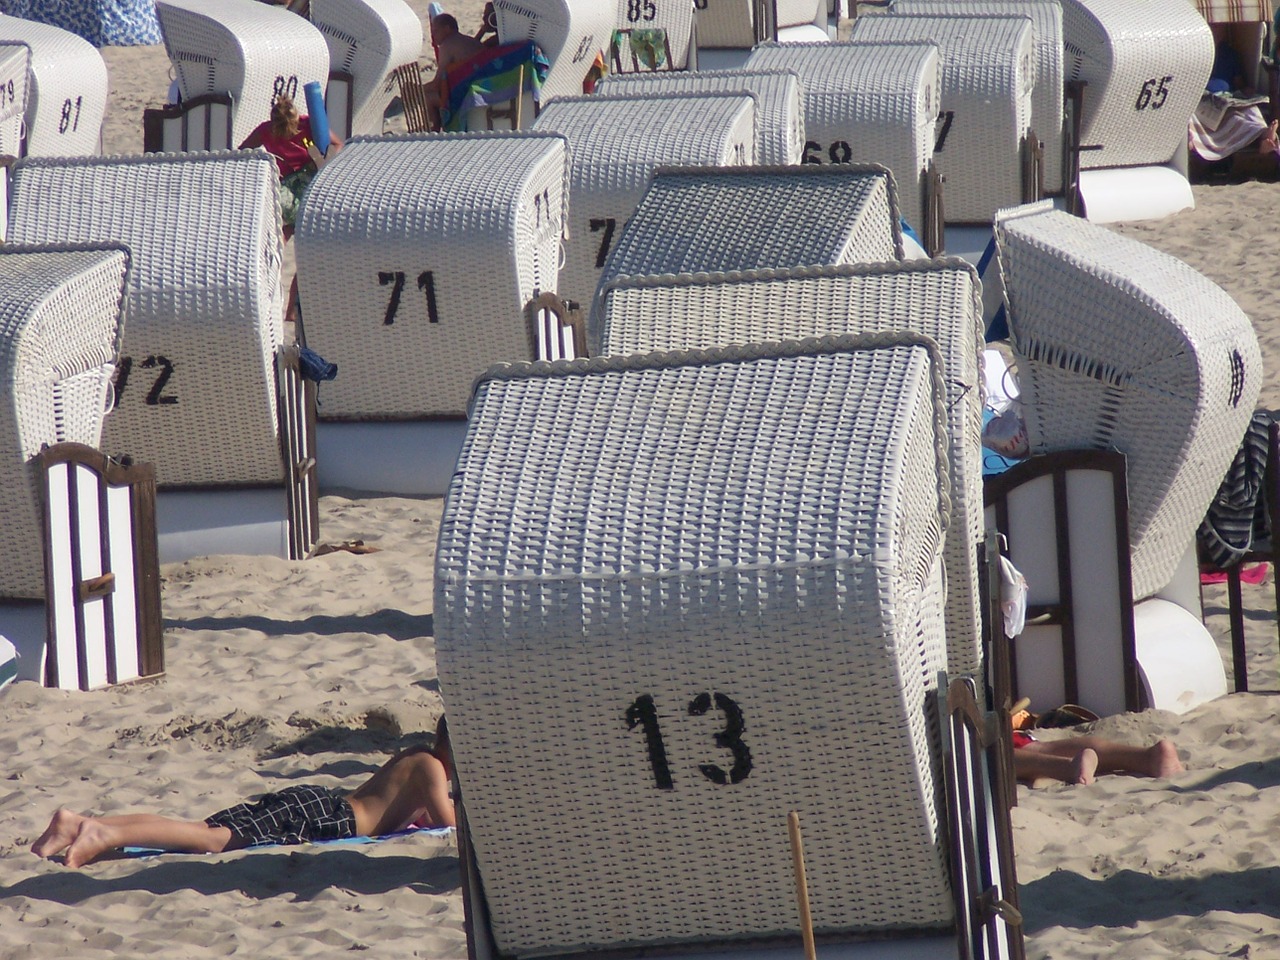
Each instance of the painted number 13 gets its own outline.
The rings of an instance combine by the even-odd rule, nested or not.
[[[742,710],[734,700],[724,694],[704,692],[695,697],[688,705],[687,710],[689,716],[701,716],[707,714],[713,706],[724,716],[724,728],[713,737],[716,746],[730,752],[734,762],[727,772],[718,765],[707,763],[699,764],[699,769],[706,778],[717,784],[738,784],[747,778],[753,766],[750,750],[741,738],[745,725]],[[629,730],[642,729],[645,735],[647,750],[656,785],[659,789],[674,790],[674,783],[659,723],[656,705],[652,695],[645,694],[638,697],[626,710],[625,719]]]

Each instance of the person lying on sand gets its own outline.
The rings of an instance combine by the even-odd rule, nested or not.
[[[1014,730],[1014,772],[1019,780],[1029,783],[1042,778],[1051,778],[1074,784],[1093,784],[1097,775],[1117,773],[1163,778],[1183,772],[1184,768],[1178,757],[1176,746],[1170,741],[1162,740],[1147,748],[1132,746],[1092,736],[1080,736],[1057,740],[1039,741],[1022,731]]]
[[[65,851],[65,864],[75,869],[109,852],[127,846],[155,848],[171,852],[216,853],[265,844],[287,844],[388,834],[410,826],[456,826],[455,815],[447,784],[452,775],[452,759],[443,717],[438,726],[435,746],[411,748],[396,755],[353,793],[316,786],[296,786],[220,811],[201,821],[186,821],[149,814],[135,814],[94,817],[59,808],[31,850],[35,855],[49,859]]]

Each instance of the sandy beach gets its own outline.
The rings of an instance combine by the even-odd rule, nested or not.
[[[249,796],[301,781],[353,789],[399,748],[423,741],[443,709],[435,669],[432,614],[433,563],[441,500],[328,494],[321,501],[323,543],[361,539],[379,550],[362,556],[340,551],[299,562],[257,557],[208,557],[162,568],[167,676],[156,682],[86,693],[57,691],[19,682],[0,696],[0,960],[164,956],[463,958],[466,950],[454,839],[415,835],[361,846],[299,846],[209,856],[175,855],[101,862],[76,872],[27,850],[58,806],[101,814],[142,810],[195,819]],[[1177,742],[1187,772],[1167,781],[1112,776],[1090,786],[1020,787],[1013,816],[1028,955],[1033,958],[1280,958],[1280,835],[1271,819],[1280,809],[1280,657],[1270,577],[1262,587],[1245,587],[1251,685],[1256,692],[1225,697],[1179,717],[1160,711],[1106,718],[1091,728],[1101,735],[1147,744],[1165,736]],[[1196,186],[1196,208],[1159,221],[1120,225],[1118,230],[1181,258],[1224,287],[1253,319],[1268,370],[1261,405],[1280,408],[1280,308],[1269,291],[1271,234],[1280,217],[1280,184]],[[141,109],[162,103],[169,83],[169,60],[161,46],[104,49],[112,79],[104,152],[141,152]],[[1224,588],[1207,587],[1204,608],[1231,677]],[[467,32],[479,25],[480,0],[449,4]]]

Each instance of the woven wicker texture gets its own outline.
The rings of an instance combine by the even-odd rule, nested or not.
[[[747,62],[748,69],[791,69],[799,75],[803,89],[806,143],[803,159],[805,163],[876,162],[890,168],[898,185],[900,209],[907,222],[920,230],[924,221],[924,172],[933,154],[935,121],[940,105],[940,59],[934,44],[766,43],[756,48]]]
[[[325,388],[321,415],[327,419],[412,418],[464,415],[473,379],[492,363],[533,358],[522,311],[537,292],[555,291],[567,192],[567,149],[561,136],[525,133],[418,136],[353,140],[313,182],[299,218],[296,239],[300,289],[310,345],[339,366],[340,376]]]
[[[553,97],[583,94],[583,81],[598,54],[607,54],[614,25],[615,5],[613,0],[493,0],[499,37],[503,44],[533,40],[552,64],[542,88],[543,103]]]
[[[814,23],[826,26],[826,17],[825,0],[774,0],[777,27],[782,28]]]
[[[19,156],[28,97],[30,49],[25,43],[0,42],[0,156]]]
[[[1224,291],[1183,263],[1138,242],[1063,213],[1051,212],[1006,218],[997,230],[1011,329],[1032,452],[1082,448],[1117,449],[1127,456],[1133,595],[1140,600],[1165,586],[1185,553],[1238,447],[1256,403],[1263,373],[1257,341],[1249,319]]]
[[[181,94],[186,100],[207,93],[229,93],[233,100],[232,142],[239,145],[257,125],[268,120],[274,96],[283,92],[292,96],[300,111],[305,114],[304,86],[314,80],[326,86],[329,72],[329,51],[324,36],[305,19],[283,8],[252,0],[157,0],[156,8],[167,51],[175,69]]]
[[[614,246],[600,278],[601,287],[617,276],[698,273],[898,260],[903,256],[901,225],[892,175],[877,165],[844,165],[827,167],[659,168]],[[598,297],[593,301],[587,335],[593,352],[599,347],[600,321]],[[790,339],[780,335],[755,339]]]
[[[755,96],[750,94],[665,94],[658,96],[598,96],[557,99],[545,107],[533,128],[566,136],[570,150],[570,221],[559,291],[565,298],[589,305],[609,253],[642,194],[655,167],[665,165],[728,166],[754,163],[757,113]]]
[[[1064,68],[1062,9],[1058,0],[1043,2],[1036,0],[896,0],[892,10],[899,14],[926,14],[943,12],[956,15],[1024,15],[1033,21],[1036,64],[1036,76],[1032,99],[1031,126],[1045,146],[1045,188],[1048,193],[1062,192],[1064,177]]]
[[[26,132],[26,156],[87,156],[99,153],[101,128],[107,102],[108,74],[102,56],[92,44],[73,33],[54,26],[0,14],[0,42],[24,42],[30,49],[30,81],[25,118]]]
[[[281,239],[276,166],[268,155],[258,152],[155,154],[115,158],[22,160],[15,166],[9,237],[15,242],[120,241],[131,249],[129,321],[117,383],[117,406],[104,431],[103,451],[155,464],[158,483],[173,486],[281,483],[283,476],[276,412],[275,356],[282,342]]]
[[[597,93],[642,95],[661,93],[747,92],[757,96],[758,126],[757,159],[760,164],[775,165],[796,164],[800,162],[805,141],[803,102],[799,77],[791,70],[725,70],[716,71],[616,74],[606,78],[597,87]]]
[[[1022,145],[1031,124],[1031,95],[1035,78],[1034,30],[1028,17],[916,16],[864,17],[855,21],[851,39],[877,41],[931,41],[938,45],[941,56],[942,107],[950,116],[949,126],[934,159],[939,171],[946,177],[945,209],[947,223],[990,223],[998,210],[1022,200]]]
[[[947,379],[952,507],[946,542],[948,671],[953,674],[982,675],[976,546],[980,539],[983,500],[980,449],[982,406],[978,367],[984,342],[979,284],[972,266],[956,258],[930,261],[686,276],[623,277],[602,286],[593,323],[601,342],[600,353],[616,355],[659,350],[675,350],[849,333],[871,333],[897,328],[927,335],[940,345]]]
[[[96,445],[100,437],[111,377],[118,351],[129,257],[121,247],[92,249],[8,244],[0,247],[0,414],[0,466],[5,480],[0,485],[0,598],[43,599],[45,595],[40,502],[36,472],[31,460],[44,445],[67,441]]]
[[[1186,144],[1188,120],[1198,104],[1210,74],[1214,57],[1214,44],[1209,27],[1191,3],[1162,6],[1157,17],[1149,7],[1124,0],[1062,0],[1066,81],[1086,81],[1080,145],[1099,148],[1080,153],[1081,165],[1084,169],[1166,163]]]
[[[939,466],[941,389],[931,349],[913,345],[856,348],[859,338],[540,365],[493,373],[477,385],[469,428],[441,523],[434,608],[439,669],[470,831],[499,949],[513,955],[797,932],[785,815],[802,810],[814,926],[821,932],[947,927],[953,917],[940,836],[939,730],[925,698],[943,654],[940,617],[926,599],[935,596],[945,469]]]
[[[696,37],[699,47],[714,48],[749,49],[756,43],[754,0],[706,0],[695,11]]]
[[[689,52],[693,36],[694,16],[693,4],[687,0],[617,0],[616,27],[622,29],[664,29],[671,58],[665,69],[685,69],[688,65]]]
[[[352,103],[353,114],[352,133],[381,135],[388,98],[385,91],[386,80],[391,70],[406,63],[416,63],[423,49],[423,26],[414,10],[403,0],[310,0],[310,21],[323,34],[328,46],[330,71],[350,73],[353,78]]]

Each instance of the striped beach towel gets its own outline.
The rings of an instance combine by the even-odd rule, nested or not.
[[[540,102],[540,93],[549,69],[549,62],[532,40],[486,50],[448,70],[449,95],[448,104],[441,114],[445,130],[456,133],[465,130],[466,114],[474,108],[507,102],[521,96],[525,89],[531,90],[535,102]]]

